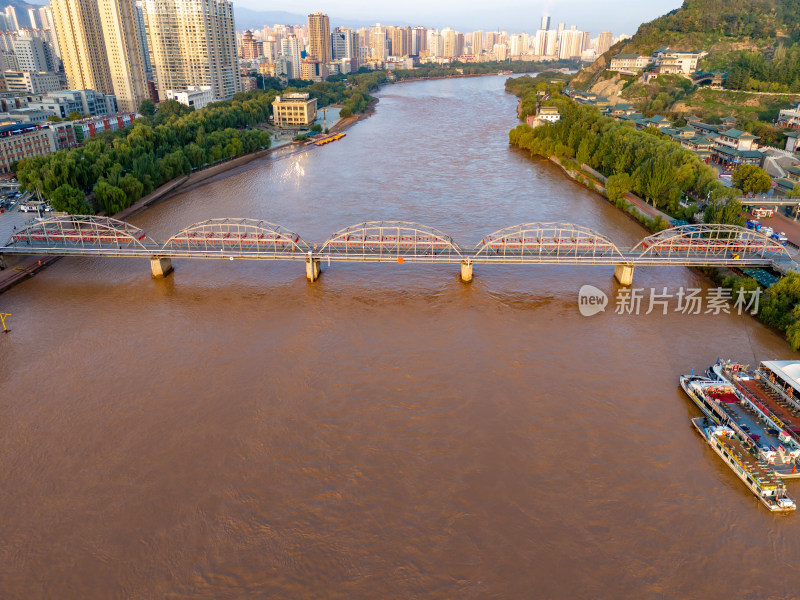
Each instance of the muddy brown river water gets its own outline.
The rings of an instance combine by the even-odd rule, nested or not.
[[[746,316],[679,313],[615,314],[617,286],[610,267],[476,267],[472,284],[461,283],[457,266],[326,264],[320,281],[306,283],[303,263],[174,261],[176,271],[165,280],[151,280],[147,260],[67,258],[0,297],[12,333],[0,338],[0,599],[209,598],[794,598],[800,583],[800,515],[770,515],[692,429],[689,419],[700,414],[678,388],[679,374],[703,369],[720,356],[751,363],[764,359],[797,358],[779,336]],[[334,144],[282,160],[264,161],[155,206],[133,220],[158,240],[207,217],[251,217],[279,223],[316,242],[346,226],[366,220],[409,220],[440,228],[466,247],[498,229],[525,221],[567,221],[589,226],[628,246],[646,235],[640,227],[599,197],[566,179],[557,168],[507,147],[507,131],[515,125],[516,98],[503,92],[504,77],[411,82],[382,89],[377,112]],[[669,291],[710,286],[698,273],[682,268],[647,268],[634,273],[634,287]],[[576,294],[587,283],[612,297],[605,313],[581,317]],[[800,497],[800,483],[788,483],[790,493]]]

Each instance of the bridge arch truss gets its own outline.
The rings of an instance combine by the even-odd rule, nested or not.
[[[347,227],[331,235],[315,254],[323,258],[373,262],[384,262],[410,260],[416,262],[455,262],[463,259],[462,250],[451,236],[431,227],[417,223],[400,221],[376,221],[361,223]]]
[[[698,224],[696,225],[684,225],[664,230],[646,237],[631,250],[630,254],[636,263],[657,263],[685,259],[687,264],[696,263],[708,264],[721,263],[728,263],[733,260],[770,262],[792,260],[785,247],[775,240],[755,231],[738,226],[722,224]]]
[[[536,222],[516,225],[487,235],[473,248],[473,259],[477,262],[492,262],[569,263],[578,260],[587,263],[599,263],[608,264],[624,260],[622,253],[612,241],[600,233],[583,226],[567,223],[545,223]]]
[[[12,235],[7,245],[9,247],[23,247],[34,246],[48,249],[83,250],[121,250],[148,251],[158,245],[141,229],[130,224],[113,218],[93,215],[69,215],[47,218],[30,224]]]
[[[183,255],[208,257],[225,255],[233,253],[243,257],[264,258],[297,258],[311,249],[296,233],[276,224],[261,220],[242,218],[217,218],[203,221],[192,225],[175,234],[164,243],[159,252],[165,255],[178,256]]]

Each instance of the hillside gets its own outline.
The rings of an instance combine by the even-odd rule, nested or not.
[[[800,91],[800,0],[730,0],[723,2],[712,0],[686,0],[682,7],[641,26],[633,37],[615,46],[577,76],[572,85],[587,89],[599,79],[605,66],[613,55],[624,53],[651,54],[655,49],[666,45],[679,51],[706,50],[709,54],[698,67],[703,70],[721,70],[731,73],[726,88],[776,92]]]

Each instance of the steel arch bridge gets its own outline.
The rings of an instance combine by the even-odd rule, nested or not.
[[[310,249],[298,234],[283,227],[263,220],[218,218],[194,224],[173,235],[161,246],[159,254],[163,256],[197,256],[210,258],[222,256],[226,258],[233,254],[244,258],[291,259],[299,255],[305,256]]]
[[[402,262],[406,260],[417,262],[457,262],[465,258],[461,249],[450,236],[434,228],[417,223],[400,221],[375,221],[362,223],[344,228],[331,235],[314,254],[319,257],[334,260],[376,262]]]
[[[170,258],[273,260],[304,260],[307,265],[307,275],[312,281],[320,274],[320,261],[379,262],[461,263],[462,278],[470,280],[473,263],[613,265],[620,281],[629,282],[634,266],[768,266],[784,272],[800,270],[800,266],[782,245],[758,232],[731,225],[684,225],[649,235],[631,248],[619,247],[607,237],[587,227],[568,223],[523,223],[485,235],[474,248],[464,249],[449,235],[429,226],[405,221],[377,221],[360,223],[340,230],[321,243],[306,242],[294,231],[267,221],[242,218],[211,219],[186,227],[162,243],[155,241],[139,228],[114,218],[78,215],[52,217],[31,224],[13,234],[0,255],[20,255],[142,257],[150,258],[154,275],[159,276],[171,271]]]
[[[566,223],[526,223],[503,229],[485,236],[473,249],[471,259],[475,262],[534,263],[574,263],[578,261],[590,264],[597,263],[607,264],[625,260],[621,252],[613,242],[598,232],[583,226]]]

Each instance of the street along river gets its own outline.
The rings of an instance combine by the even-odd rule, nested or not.
[[[699,414],[679,389],[678,376],[726,357],[749,363],[768,358],[797,358],[781,338],[751,318],[735,314],[684,314],[676,309],[679,289],[699,288],[707,296],[708,280],[686,268],[636,268],[633,287],[644,289],[640,314],[617,314],[613,267],[477,266],[472,284],[460,282],[457,265],[331,264],[315,284],[306,282],[303,262],[174,261],[175,273],[153,281],[147,260],[68,258],[0,296],[10,333],[0,337],[0,591],[2,599],[72,598],[635,598],[792,597],[800,580],[800,515],[769,515],[693,430],[688,419]],[[249,217],[281,224],[316,242],[341,228],[367,220],[408,220],[436,227],[469,248],[487,233],[525,221],[565,221],[592,227],[621,245],[632,245],[647,233],[601,198],[567,179],[558,168],[508,147],[507,133],[515,124],[516,98],[504,93],[502,76],[417,82],[383,88],[376,113],[334,144],[280,160],[264,160],[155,206],[132,220],[158,240],[207,217]],[[586,318],[578,310],[578,289],[592,284],[610,298],[605,311]],[[651,289],[674,297],[646,315]],[[789,493],[800,497],[800,484],[789,483]]]

